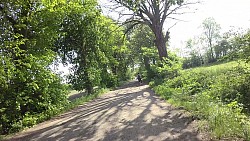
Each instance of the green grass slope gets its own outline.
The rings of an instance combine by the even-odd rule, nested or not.
[[[182,70],[181,74],[173,79],[166,80],[163,84],[156,86],[152,86],[156,93],[174,105],[183,107],[192,113],[196,117],[200,119],[209,127],[208,129],[214,137],[219,138],[225,138],[232,137],[243,138],[246,140],[250,140],[250,123],[249,116],[246,115],[250,113],[250,65],[245,63],[242,61],[234,62],[205,67],[200,67],[192,69]]]

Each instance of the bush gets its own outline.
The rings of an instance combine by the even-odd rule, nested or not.
[[[151,78],[146,78],[149,80],[153,80],[154,82],[150,84],[152,85],[153,83],[155,87],[156,86],[161,84],[165,81],[169,79],[171,79],[178,76],[180,72],[181,68],[181,61],[175,56],[173,54],[171,58],[170,56],[170,59],[165,58],[164,60],[155,65],[151,65],[150,71],[148,72],[147,73],[147,77],[153,77]]]
[[[13,74],[10,79],[10,82],[15,82],[11,84],[7,82],[7,87],[2,92],[0,99],[1,103],[0,114],[1,114],[0,119],[0,128],[1,126],[0,134],[6,134],[18,131],[24,127],[29,126],[36,124],[36,120],[32,121],[31,119],[34,115],[42,113],[55,107],[59,107],[67,104],[67,98],[66,93],[68,88],[61,83],[61,79],[57,75],[53,74],[48,70],[37,67],[34,69],[39,69],[40,73],[22,73],[16,75],[26,78],[22,80],[19,79]]]

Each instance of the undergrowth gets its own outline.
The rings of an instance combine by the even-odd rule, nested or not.
[[[221,139],[231,137],[243,138],[246,140],[250,140],[250,118],[246,115],[250,113],[250,94],[249,96],[250,88],[250,75],[249,64],[233,62],[229,63],[207,67],[202,67],[193,69],[183,70],[180,75],[172,79],[165,80],[161,85],[155,86],[153,81],[150,84],[156,93],[174,105],[183,107],[192,113],[198,118],[207,123],[208,129],[214,137]]]

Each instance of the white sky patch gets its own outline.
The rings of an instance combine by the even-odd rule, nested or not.
[[[170,30],[170,34],[171,38],[170,41],[170,45],[172,49],[180,48],[184,48],[186,44],[185,43],[188,39],[192,38],[201,34],[201,29],[199,28],[202,24],[203,20],[209,17],[213,17],[218,24],[220,24],[222,33],[226,32],[233,27],[238,28],[249,29],[250,27],[250,0],[237,0],[239,1],[233,0],[205,0],[201,3],[203,4],[198,4],[198,9],[195,13],[191,14],[186,14],[181,17],[188,21],[189,22],[180,22],[174,27]]]

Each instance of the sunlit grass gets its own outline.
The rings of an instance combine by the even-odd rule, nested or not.
[[[244,88],[249,86],[249,72],[250,64],[243,61],[234,61],[222,64],[218,64],[211,66],[205,66],[183,70],[182,70],[180,75],[173,79],[167,79],[163,84],[153,87],[157,94],[158,94],[165,99],[170,103],[178,107],[182,107],[189,111],[196,117],[202,121],[201,125],[202,125],[201,129],[206,129],[210,132],[213,137],[221,139],[222,138],[244,138],[244,140],[250,140],[250,119],[246,114],[242,112],[243,108],[242,103],[237,102],[244,94],[244,98],[248,98],[246,92]],[[247,106],[246,100],[244,105]],[[237,98],[238,95],[242,96]]]
[[[219,72],[224,71],[230,69],[234,67],[241,66],[250,67],[250,64],[245,62],[246,61],[242,61],[240,60],[238,61],[233,61],[221,64],[219,64],[208,66],[204,66],[193,68],[182,70],[182,73],[185,73],[187,71],[199,71],[197,72],[204,71],[208,71]]]

